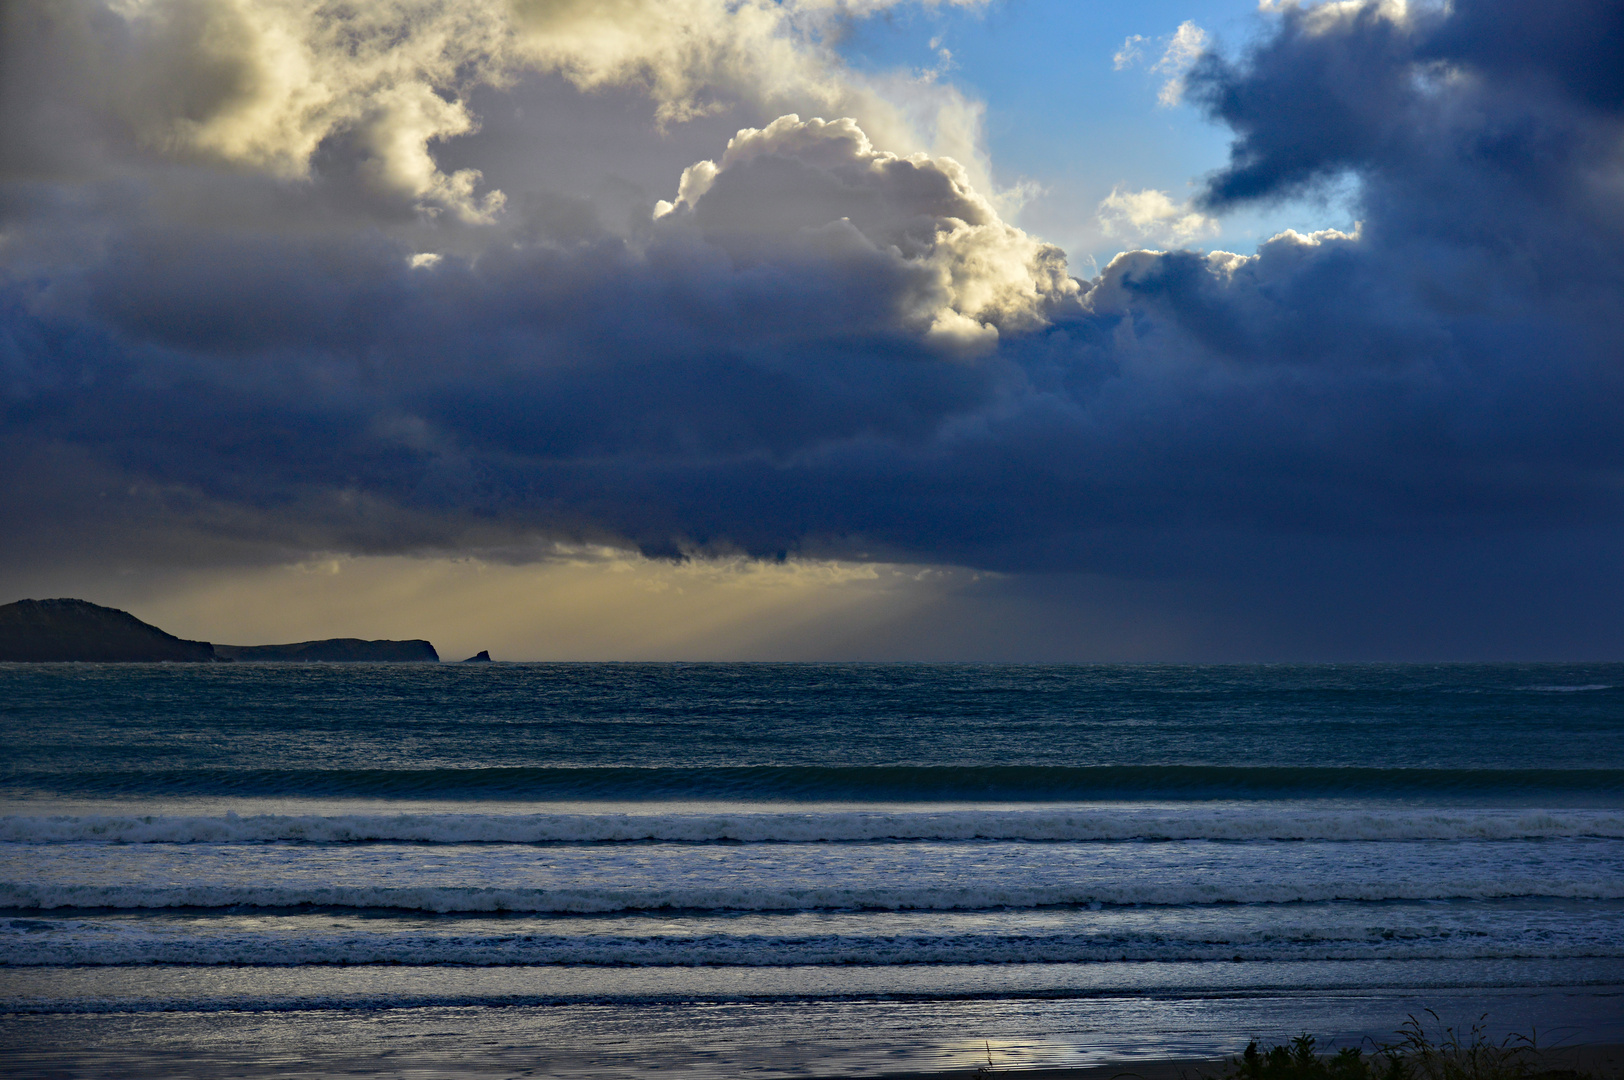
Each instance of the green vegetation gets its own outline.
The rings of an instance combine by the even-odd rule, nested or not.
[[[1557,1066],[1563,1059],[1578,1060],[1572,1052],[1539,1047],[1534,1035],[1513,1034],[1496,1043],[1488,1037],[1484,1016],[1465,1030],[1445,1026],[1435,1012],[1427,1011],[1437,1035],[1430,1034],[1427,1024],[1412,1014],[1399,1028],[1397,1040],[1367,1050],[1349,1046],[1332,1053],[1320,1053],[1316,1037],[1305,1033],[1284,1044],[1263,1050],[1255,1040],[1219,1074],[1199,1073],[1194,1080],[1624,1080],[1624,1074],[1610,1063],[1599,1072]],[[989,1042],[985,1047],[987,1061],[971,1073],[972,1080],[989,1080],[993,1076],[1015,1075],[995,1066]],[[1117,1073],[1111,1080],[1143,1080],[1136,1072]]]
[[[1378,1046],[1369,1054],[1357,1047],[1346,1047],[1333,1054],[1320,1054],[1315,1037],[1305,1034],[1264,1051],[1253,1041],[1219,1078],[1205,1077],[1201,1080],[1582,1080],[1586,1075],[1570,1069],[1552,1069],[1543,1064],[1534,1036],[1512,1035],[1496,1043],[1487,1036],[1482,1018],[1465,1031],[1443,1025],[1437,1015],[1428,1010],[1438,1035],[1431,1035],[1423,1021],[1412,1015],[1399,1029],[1397,1042]]]

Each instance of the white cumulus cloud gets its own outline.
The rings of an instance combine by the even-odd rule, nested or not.
[[[1026,330],[1044,324],[1049,308],[1077,295],[1079,284],[1067,274],[1064,253],[1003,221],[993,203],[976,189],[964,167],[954,159],[917,153],[905,156],[878,150],[853,118],[828,121],[786,115],[762,129],[743,129],[730,141],[719,162],[704,160],[684,170],[675,202],[659,205],[660,219],[674,226],[691,222],[711,241],[742,262],[794,260],[806,256],[875,259],[898,270],[910,284],[899,303],[903,320],[943,343],[972,348],[996,343],[1000,330]]]
[[[1193,21],[1186,20],[1172,33],[1153,42],[1142,35],[1129,35],[1113,57],[1113,69],[1120,71],[1144,61],[1146,45],[1161,44],[1163,55],[1149,68],[1152,73],[1165,77],[1158,94],[1158,103],[1165,107],[1175,106],[1183,100],[1188,71],[1211,43],[1208,33]]]
[[[1099,204],[1098,219],[1104,232],[1115,239],[1142,240],[1177,246],[1184,246],[1204,236],[1217,234],[1219,227],[1217,221],[1193,209],[1188,202],[1175,202],[1168,193],[1153,189],[1126,192],[1118,186]]]
[[[1167,108],[1176,105],[1182,100],[1185,87],[1185,75],[1208,45],[1208,34],[1192,21],[1184,21],[1169,40],[1163,55],[1152,70],[1167,77],[1158,95],[1158,102]]]
[[[74,73],[72,85],[38,88],[42,98],[84,98],[92,112],[120,118],[138,143],[161,157],[208,161],[288,179],[308,178],[318,155],[342,146],[373,190],[407,198],[429,214],[447,211],[469,222],[490,221],[506,201],[477,168],[441,169],[436,154],[445,143],[481,128],[471,97],[480,87],[507,87],[531,72],[560,76],[583,91],[630,87],[648,96],[658,125],[670,125],[721,112],[741,101],[770,116],[803,108],[858,117],[882,143],[897,150],[946,149],[976,167],[983,181],[978,106],[933,77],[904,79],[852,72],[828,43],[842,23],[904,0],[370,0],[352,5],[303,0],[89,0],[81,4],[43,5],[19,29],[42,37],[32,52],[55,51],[58,71]]]

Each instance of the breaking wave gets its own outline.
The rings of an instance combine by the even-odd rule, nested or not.
[[[600,966],[633,967],[778,966],[1073,963],[1099,961],[1336,961],[1380,957],[1412,960],[1555,959],[1596,954],[1594,944],[1562,940],[1480,941],[1446,933],[1423,934],[1397,944],[1377,928],[1361,936],[1293,940],[1278,934],[1236,934],[1216,939],[1190,940],[1152,935],[1031,934],[1023,935],[756,936],[744,939],[719,934],[675,939],[533,934],[413,934],[394,931],[323,938],[280,934],[241,934],[209,938],[180,938],[172,934],[89,934],[8,932],[0,921],[6,966],[121,966],[159,964],[281,966],[333,965]],[[1621,943],[1614,939],[1605,955],[1618,955]]]
[[[315,842],[320,843],[397,842],[433,843],[770,842],[788,843],[897,840],[1122,841],[1193,840],[1359,841],[1382,840],[1521,840],[1584,837],[1624,839],[1624,814],[1618,811],[1446,810],[1391,811],[1367,808],[1334,811],[1240,808],[1153,810],[1099,809],[775,812],[769,813],[556,813],[534,814],[427,813],[308,815],[19,815],[0,817],[0,842],[31,844],[90,842],[136,844]]]
[[[187,795],[566,800],[661,799],[800,800],[882,802],[968,801],[1039,802],[1133,799],[1164,800],[1362,798],[1587,798],[1624,796],[1624,769],[1476,769],[1171,765],[1163,766],[822,766],[619,767],[617,766],[390,769],[179,769],[141,771],[15,772],[0,775],[0,787],[81,795]]]
[[[29,910],[87,909],[122,910],[259,908],[264,909],[331,908],[459,913],[502,912],[580,914],[659,910],[689,911],[910,910],[957,911],[1098,904],[1178,906],[1339,901],[1487,900],[1513,898],[1624,899],[1624,881],[1617,878],[1582,880],[1496,876],[1392,883],[1360,881],[1297,884],[1281,881],[1164,882],[1153,880],[1075,885],[773,886],[648,888],[586,886],[565,888],[258,885],[42,885],[0,882],[0,909]]]

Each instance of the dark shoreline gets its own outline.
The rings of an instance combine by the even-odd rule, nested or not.
[[[1018,1076],[1026,1080],[1200,1080],[1204,1077],[1221,1077],[1234,1062],[1235,1058],[1170,1058],[1146,1060],[1124,1060],[1089,1066],[1006,1068],[993,1067],[987,1074],[972,1068],[926,1072],[889,1073],[858,1078],[842,1074],[822,1075],[814,1080],[967,1080],[972,1077],[1006,1075]],[[1588,1044],[1543,1049],[1527,1056],[1531,1067],[1530,1080],[1553,1074],[1566,1080],[1573,1073],[1609,1080],[1624,1075],[1624,1044]]]
[[[501,1054],[471,1061],[468,1056],[405,1052],[361,1057],[324,1053],[305,1055],[285,1050],[273,1057],[124,1048],[116,1051],[75,1048],[0,1049],[0,1069],[10,1080],[59,1080],[65,1076],[91,1080],[161,1080],[226,1080],[232,1078],[279,1080],[350,1077],[461,1078],[526,1077],[616,1075],[612,1072],[595,1072],[570,1062],[557,1071],[548,1068],[548,1047],[537,1047],[530,1052],[508,1046]],[[993,1068],[983,1073],[972,1067],[932,1071],[841,1073],[800,1073],[779,1068],[742,1066],[740,1074],[765,1078],[794,1076],[802,1080],[962,1080],[1001,1075],[1018,1076],[1026,1080],[1196,1080],[1223,1075],[1234,1058],[1127,1059],[1088,1066],[997,1066],[996,1053]],[[1624,1076],[1624,1044],[1589,1044],[1543,1049],[1531,1058],[1530,1080],[1545,1076],[1569,1080],[1576,1074],[1606,1080]]]

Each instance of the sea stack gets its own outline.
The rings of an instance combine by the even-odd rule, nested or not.
[[[488,650],[481,650],[474,656],[465,659],[462,663],[488,663],[492,662]]]

